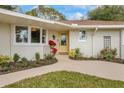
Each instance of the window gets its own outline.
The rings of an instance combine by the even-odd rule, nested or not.
[[[42,31],[42,42],[43,44],[46,43],[46,30],[44,28]]]
[[[32,27],[31,30],[31,43],[40,43],[40,28]]]
[[[16,37],[15,40],[16,38],[16,43],[27,43],[28,41],[28,27],[26,26],[16,26],[15,29],[15,33]]]
[[[61,33],[61,46],[66,46],[66,41],[67,43],[66,38],[67,38],[66,33]]]
[[[104,48],[111,48],[111,36],[104,36]]]
[[[23,44],[27,44],[25,45],[30,44],[46,44],[47,40],[47,30],[46,29],[42,29],[42,33],[41,30],[41,28],[40,27],[36,27],[32,26],[33,27],[30,26],[14,26],[15,31],[14,36],[14,44],[15,42],[21,44],[19,43]],[[55,38],[55,36],[52,37]],[[28,28],[30,27],[30,29]]]
[[[86,40],[86,31],[80,31],[79,34],[79,40],[82,41]]]

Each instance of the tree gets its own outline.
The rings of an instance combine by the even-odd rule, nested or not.
[[[40,5],[36,8],[26,12],[26,14],[33,16],[39,17],[43,19],[54,20],[65,20],[65,16],[64,15],[53,8],[47,6],[41,5]]]
[[[122,21],[124,20],[124,7],[122,6],[116,6],[118,5],[114,6],[116,5],[110,6],[104,5],[106,6],[101,6],[95,9],[90,11],[88,14],[88,19],[93,20],[109,20]]]
[[[13,11],[18,12],[22,12],[22,11],[20,7],[16,5],[0,5],[0,9],[1,8]]]
[[[26,14],[33,16],[37,16],[36,10],[34,9],[30,11],[25,12],[27,13]]]

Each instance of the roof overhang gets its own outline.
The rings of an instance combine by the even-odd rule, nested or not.
[[[38,26],[44,27],[48,29],[51,29],[61,31],[65,30],[80,29],[95,29],[97,28],[102,29],[104,28],[109,29],[113,28],[114,29],[124,29],[124,25],[98,25],[100,24],[96,25],[78,25],[68,24],[60,22],[52,21],[47,20],[36,17],[30,16],[28,15],[15,12],[3,9],[0,9],[0,22],[8,23],[13,24],[27,25]]]
[[[13,24],[29,25],[35,26],[39,26],[44,27],[48,29],[59,30],[66,30],[71,29],[71,26],[67,24],[59,22],[46,20],[40,18],[27,15],[11,11],[3,9],[0,9],[0,22],[8,23]]]

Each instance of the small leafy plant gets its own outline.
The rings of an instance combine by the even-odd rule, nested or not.
[[[35,59],[38,64],[40,60],[40,53],[36,52],[35,55]]]
[[[21,67],[27,67],[29,64],[29,62],[27,58],[23,57],[23,59],[22,57],[20,62],[18,62],[18,66]]]
[[[52,63],[57,62],[57,60],[55,56],[51,54],[46,54],[48,55],[44,55],[44,59],[45,63]]]
[[[44,59],[46,60],[50,60],[53,59],[54,56],[50,54],[47,55],[46,54]]]
[[[19,62],[20,57],[16,52],[13,56],[14,63],[15,62]]]
[[[27,62],[28,60],[28,59],[24,57],[20,59],[22,60],[20,61]]]
[[[74,59],[78,59],[83,58],[83,57],[80,51],[80,48],[74,48],[76,49],[72,49],[69,53],[69,57]]]

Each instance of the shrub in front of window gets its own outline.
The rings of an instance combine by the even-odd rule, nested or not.
[[[35,59],[38,64],[40,60],[40,53],[36,52],[35,55]]]
[[[76,49],[72,49],[69,53],[69,57],[73,59],[78,59],[83,58],[83,57],[80,51],[80,48],[74,48]]]
[[[28,59],[24,57],[23,58],[22,56],[21,61],[26,62],[28,61]]]
[[[21,57],[20,63],[19,61],[16,65],[19,67],[28,67],[29,66],[29,62],[27,58],[23,57],[22,59]]]
[[[13,56],[13,61],[15,62],[19,62],[20,58],[19,54],[15,53]]]
[[[100,51],[100,58],[104,59],[108,61],[112,61],[114,58],[115,60],[115,58],[117,54],[117,49],[116,48],[112,49],[108,48],[106,48]]]

